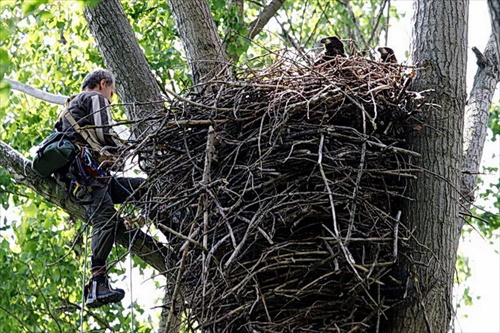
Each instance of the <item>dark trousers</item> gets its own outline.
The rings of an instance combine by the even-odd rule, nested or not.
[[[92,225],[91,241],[92,263],[92,269],[95,270],[104,266],[114,244],[116,231],[116,228],[122,221],[113,205],[131,201],[133,203],[134,199],[139,200],[145,192],[145,189],[138,189],[145,179],[141,178],[136,178],[114,177],[107,185],[95,180],[91,187],[91,202],[85,206],[87,217]]]

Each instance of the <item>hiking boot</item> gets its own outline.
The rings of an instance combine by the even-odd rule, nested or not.
[[[111,303],[115,303],[119,302],[123,299],[125,294],[124,290],[120,289],[115,289],[111,287],[108,280],[106,276],[96,276],[91,279],[89,283],[85,286],[84,293],[86,301],[86,306],[89,308],[95,308]]]

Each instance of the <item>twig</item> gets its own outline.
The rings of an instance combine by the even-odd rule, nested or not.
[[[215,137],[214,130],[211,125],[208,130],[206,147],[205,154],[205,162],[202,179],[202,184],[205,185],[209,184],[211,180],[211,166],[212,162],[215,152],[214,143]],[[203,246],[206,250],[208,247],[208,240],[209,218],[210,215],[209,210],[209,196],[205,193],[200,196],[200,203],[203,208]],[[206,294],[206,287],[207,285],[206,280],[208,277],[208,266],[209,264],[205,250],[202,254],[202,277],[203,299],[202,306],[205,306],[204,302]]]
[[[394,225],[393,238],[393,251],[392,256],[393,254],[393,259],[396,260],[398,256],[398,238],[399,226],[401,215],[401,211],[398,211],[397,215],[396,216],[396,221]]]
[[[334,231],[332,234],[335,238],[339,240],[339,244],[349,265],[352,267],[353,271],[360,281],[362,281],[361,277],[357,271],[354,266],[354,260],[351,253],[349,252],[344,243],[340,241],[340,234],[338,226],[337,221],[335,210],[335,206],[332,193],[322,165],[322,153],[324,141],[324,135],[321,135],[320,143],[318,150],[318,161],[317,163],[327,191],[330,202],[331,216],[333,221],[333,225]],[[331,232],[329,229],[324,226],[327,231]]]

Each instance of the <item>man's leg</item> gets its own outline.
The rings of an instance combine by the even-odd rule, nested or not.
[[[112,199],[108,192],[106,184],[98,184],[92,187],[92,202],[87,208],[87,216],[92,225],[91,243],[92,261],[91,270],[96,272],[105,268],[106,261],[112,249],[114,243],[116,228],[118,220]]]
[[[119,204],[125,202],[127,199],[131,202],[140,200],[146,192],[147,190],[145,186],[142,186],[145,181],[145,178],[135,177],[113,177],[110,183],[110,193],[114,204]]]
[[[131,203],[140,209],[140,214],[129,214],[128,216],[124,216],[124,221],[125,227],[129,230],[142,227],[144,225],[147,218],[146,213],[144,210],[145,206],[145,194],[147,193],[147,189],[144,185],[145,179],[137,177],[115,177],[110,184],[110,193],[114,203],[122,203],[126,202]]]
[[[108,186],[96,182],[92,187],[92,202],[86,207],[89,221],[92,223],[91,244],[92,257],[91,258],[91,266],[92,278],[88,289],[87,306],[92,307],[97,307],[107,303],[118,302],[124,297],[124,291],[120,289],[112,289],[109,285],[106,272],[106,261],[113,247],[115,238],[116,228],[119,219],[114,208],[112,199],[108,192]]]

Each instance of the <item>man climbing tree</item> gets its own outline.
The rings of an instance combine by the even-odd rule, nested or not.
[[[118,224],[123,222],[113,205],[122,203],[131,198],[140,198],[145,189],[139,190],[144,180],[139,178],[112,177],[106,168],[113,167],[116,161],[107,160],[112,156],[116,156],[118,150],[123,147],[123,142],[113,130],[109,106],[115,92],[115,77],[109,70],[97,69],[87,75],[82,84],[82,92],[73,97],[56,125],[56,130],[65,134],[79,149],[80,153],[75,157],[75,161],[69,167],[57,172],[57,178],[65,184],[71,195],[76,196],[83,192],[83,196],[78,198],[84,203],[88,220],[92,226],[91,243],[91,280],[85,288],[86,304],[90,309],[110,303],[116,303],[123,299],[125,292],[121,289],[114,289],[110,286],[107,276],[106,261],[113,247]]]

